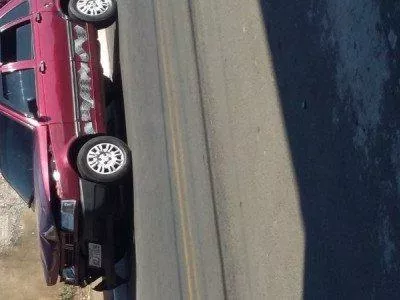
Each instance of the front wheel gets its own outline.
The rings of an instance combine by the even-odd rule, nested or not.
[[[104,28],[110,25],[115,21],[117,13],[117,5],[116,0],[70,0],[68,4],[68,10],[69,16],[75,19],[94,24],[98,29]]]
[[[124,178],[130,171],[131,167],[131,154],[127,145],[119,139],[111,136],[99,136],[91,139],[84,144],[78,152],[77,161],[77,167],[81,177],[90,181],[101,183],[110,183],[117,182]]]

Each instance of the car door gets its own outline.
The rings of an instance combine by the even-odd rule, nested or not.
[[[40,91],[42,94],[39,100],[40,103],[45,110],[45,117],[52,123],[73,123],[75,118],[72,84],[70,55],[68,25],[68,23],[64,16],[58,11],[53,1],[32,0],[33,9],[31,18],[32,22],[34,38],[33,43],[36,63],[38,84],[42,86]]]
[[[34,184],[34,208],[37,215],[38,229],[39,245],[43,270],[45,279],[48,285],[52,285],[57,283],[60,266],[60,242],[55,219],[53,212],[54,208],[59,205],[58,201],[52,201],[52,197],[50,187],[48,145],[47,144],[48,135],[46,126],[37,126],[35,133],[35,140],[33,152]]]
[[[0,109],[0,172],[4,178],[27,204],[30,204],[33,199],[34,192],[33,179],[33,151],[34,135],[33,128],[1,113]]]
[[[37,214],[39,244],[41,255],[41,259],[47,284],[56,284],[59,270],[59,255],[60,251],[58,234],[56,228],[56,221],[53,214],[53,207],[58,204],[52,201],[50,188],[49,167],[47,143],[47,131],[46,126],[39,126],[35,127],[23,122],[3,113],[0,105],[0,172],[5,179],[18,194],[28,205],[32,204]]]

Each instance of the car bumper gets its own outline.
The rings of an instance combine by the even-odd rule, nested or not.
[[[115,263],[121,259],[126,252],[128,245],[126,241],[126,233],[120,233],[130,227],[127,214],[124,208],[128,194],[125,185],[106,185],[95,183],[81,179],[80,181],[81,191],[81,201],[76,205],[75,209],[69,211],[69,216],[63,216],[63,209],[61,213],[61,223],[67,218],[69,221],[64,221],[64,224],[74,224],[73,232],[64,226],[61,231],[61,271],[60,269],[61,280],[69,284],[84,286],[91,283],[100,277],[106,277],[105,287],[114,287],[120,283],[115,271]],[[74,221],[70,221],[73,215]]]

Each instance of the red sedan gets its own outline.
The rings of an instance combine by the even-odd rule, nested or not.
[[[65,283],[83,286],[102,276],[106,278],[103,287],[113,287],[119,282],[113,268],[114,262],[124,254],[122,247],[115,248],[115,232],[120,224],[115,220],[123,220],[124,181],[130,173],[131,165],[130,151],[124,142],[112,136],[107,136],[105,103],[103,99],[102,78],[96,29],[106,27],[116,19],[116,4],[114,0],[11,0],[0,9],[0,171],[8,182],[25,201],[37,211],[42,257],[46,280],[49,285],[56,283],[59,276]]]

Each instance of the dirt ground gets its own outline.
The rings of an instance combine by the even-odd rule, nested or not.
[[[36,221],[36,216],[34,212],[27,208],[14,192],[2,178],[0,178],[0,281],[0,299],[20,300],[25,300],[36,299],[34,300],[75,299],[87,300],[94,299],[102,299],[101,294],[96,294],[88,289],[77,289],[66,286],[61,283],[51,287],[46,286],[43,276],[37,242]]]
[[[5,275],[0,277],[0,298],[7,299],[62,299],[61,295],[62,291],[62,285],[57,285],[53,287],[46,287],[41,268],[40,260],[37,241],[35,214],[27,208],[22,210],[22,213],[19,224],[21,231],[18,233],[19,237],[15,239],[15,245],[10,245],[6,253],[0,254],[0,273]]]

